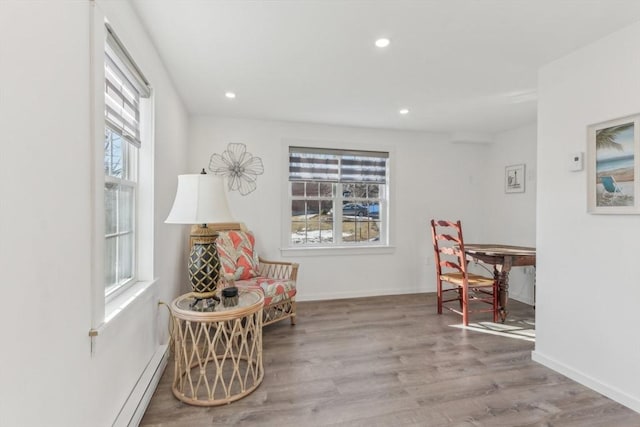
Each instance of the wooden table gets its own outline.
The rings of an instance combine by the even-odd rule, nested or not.
[[[263,380],[262,335],[263,295],[260,291],[244,291],[240,290],[238,304],[233,307],[225,307],[218,303],[212,311],[201,311],[192,307],[195,298],[193,293],[183,295],[175,299],[170,306],[172,316],[175,365],[172,392],[180,400],[191,405],[208,406],[227,404],[246,396],[257,388]]]
[[[499,295],[500,315],[503,323],[508,315],[507,307],[508,303],[509,273],[512,267],[536,266],[536,249],[532,247],[526,247],[495,244],[465,244],[464,247],[468,258],[486,264],[493,265],[494,269],[494,277],[498,280],[499,290]]]

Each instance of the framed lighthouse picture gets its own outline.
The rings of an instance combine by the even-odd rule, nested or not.
[[[511,165],[505,167],[505,193],[521,193],[525,192],[525,164],[519,164],[517,165]]]

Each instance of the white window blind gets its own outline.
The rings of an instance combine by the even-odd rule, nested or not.
[[[373,183],[384,184],[386,180],[388,153],[384,152],[328,149],[301,147],[289,147],[289,181],[318,181],[348,183]]]
[[[140,98],[146,98],[150,96],[150,90],[148,82],[110,28],[107,25],[107,42],[105,50],[105,116],[106,124],[110,129],[119,134],[127,141],[137,147],[141,145],[140,132]]]

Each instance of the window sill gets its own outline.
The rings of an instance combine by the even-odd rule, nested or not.
[[[104,322],[101,326],[102,329],[107,324],[114,319],[148,290],[157,282],[157,278],[149,281],[139,281],[130,286],[129,288],[108,301],[105,305],[105,317]]]
[[[359,255],[367,255],[390,254],[395,252],[395,246],[336,246],[332,247],[311,247],[289,248],[280,248],[282,257],[300,257],[323,256]]]

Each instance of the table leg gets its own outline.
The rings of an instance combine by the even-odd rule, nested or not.
[[[502,323],[504,323],[508,314],[507,307],[508,303],[509,287],[509,273],[511,269],[512,265],[512,257],[506,256],[502,264],[494,266],[497,274],[498,274],[499,298],[500,311],[500,315]]]
[[[535,311],[536,305],[536,273],[537,273],[536,269],[536,265],[534,263],[533,267],[534,271],[533,284],[534,293],[533,298],[533,307]]]

